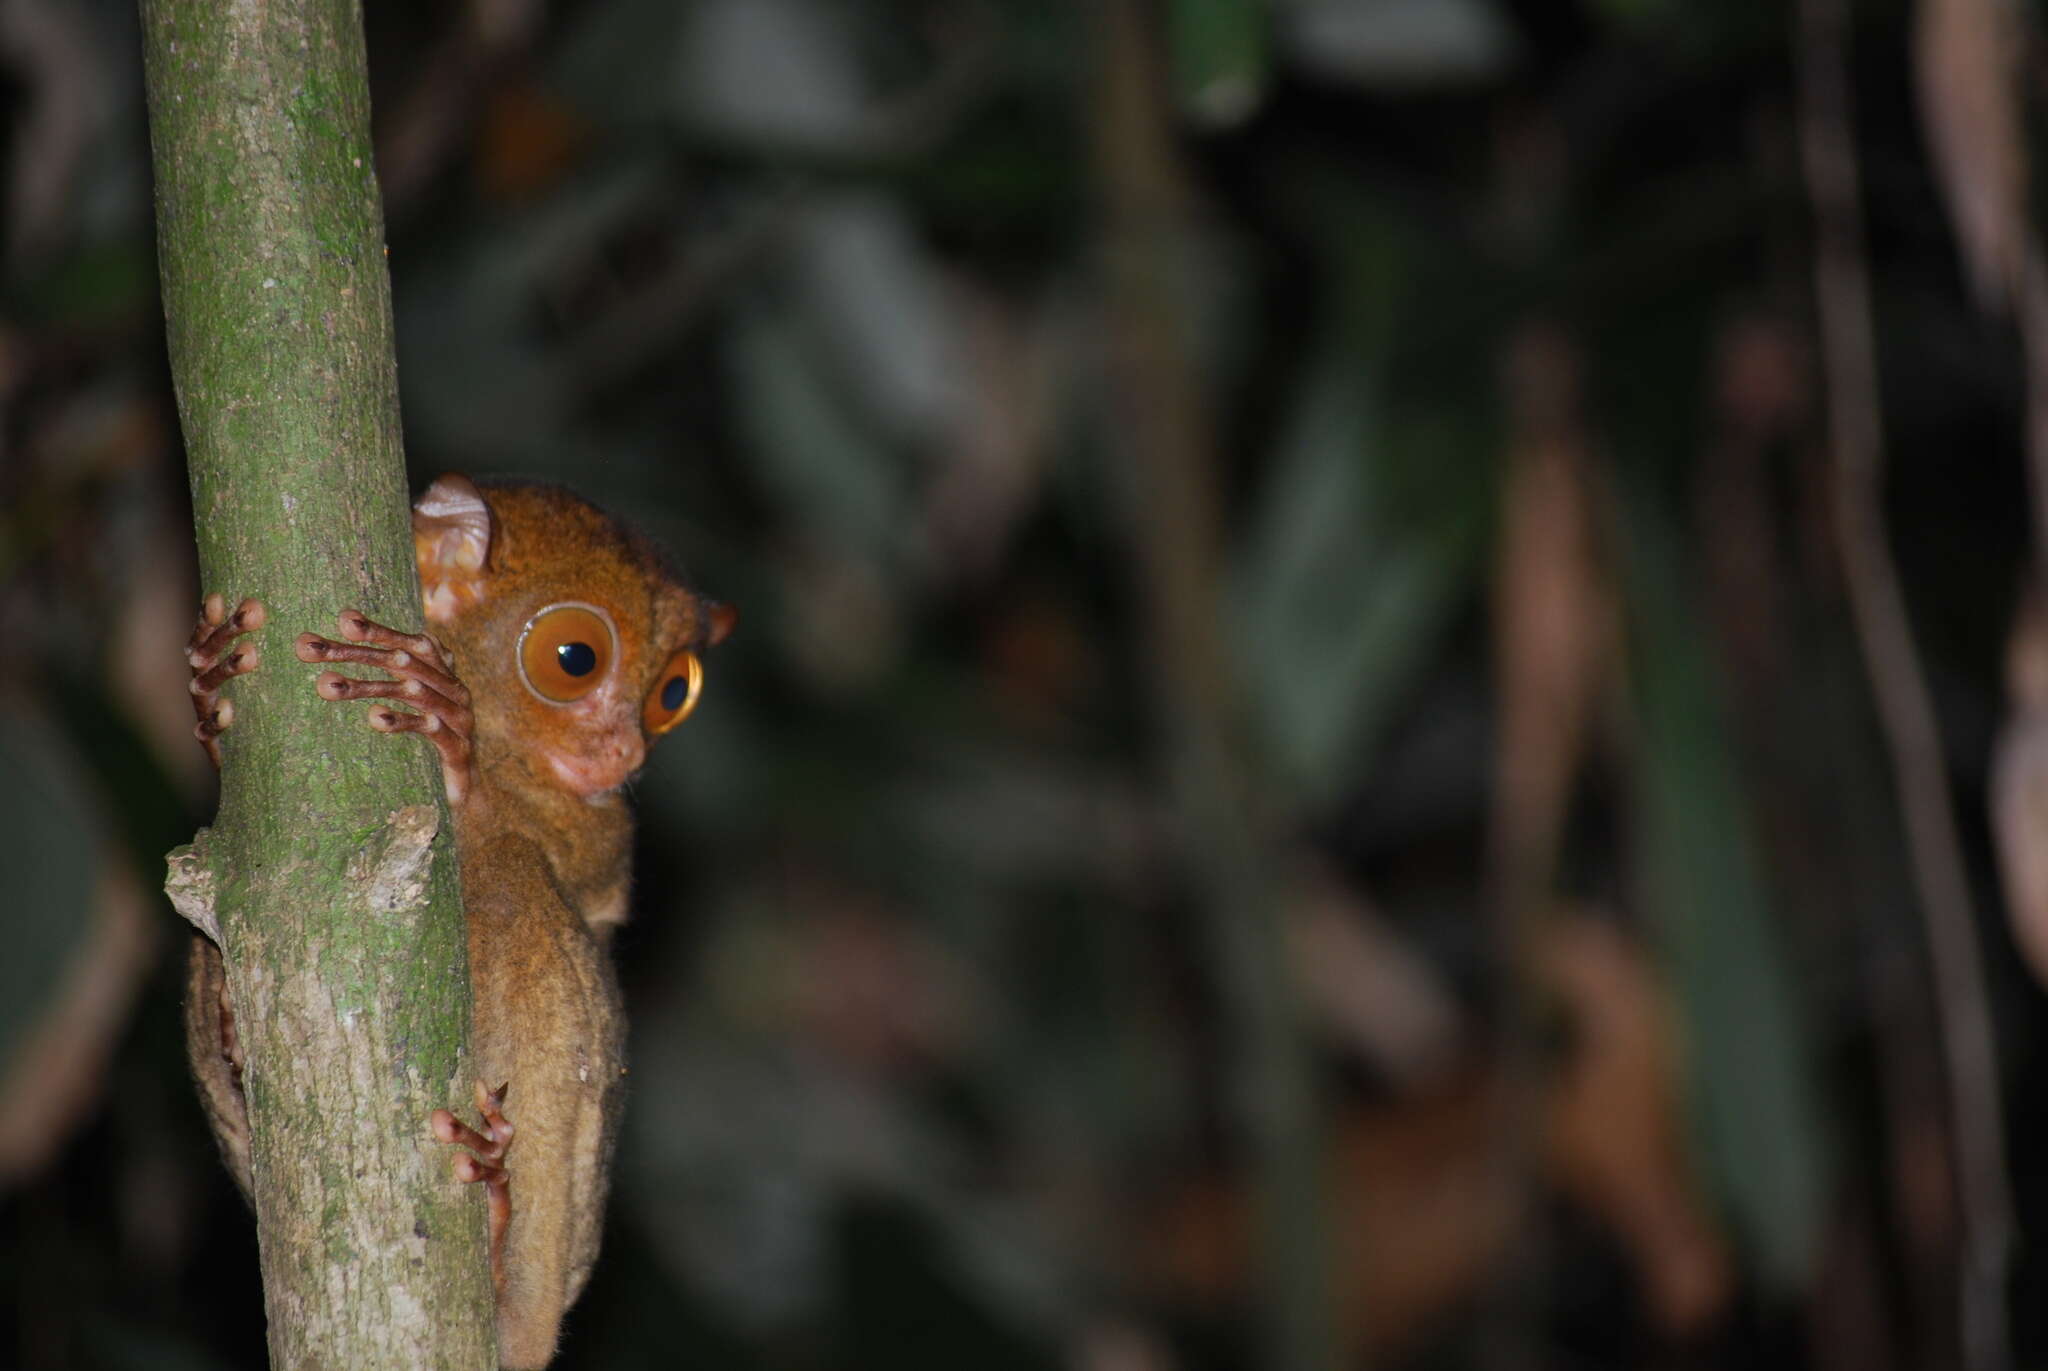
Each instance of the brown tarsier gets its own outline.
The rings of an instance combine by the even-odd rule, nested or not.
[[[448,476],[436,481],[414,505],[415,547],[431,636],[398,633],[351,609],[339,614],[340,642],[307,632],[295,642],[299,660],[380,669],[393,679],[369,681],[326,669],[312,683],[322,699],[396,701],[414,712],[375,705],[367,723],[383,734],[419,733],[436,747],[455,824],[473,991],[472,1049],[479,1128],[441,1109],[422,1122],[442,1142],[456,1145],[455,1176],[487,1186],[500,1359],[515,1371],[548,1364],[563,1314],[587,1282],[596,1254],[622,1093],[624,1020],[608,941],[626,915],[632,818],[622,787],[640,770],[648,744],[691,713],[703,681],[699,653],[730,632],[732,612],[689,591],[651,545],[598,509],[558,487]],[[208,1118],[245,1197],[251,1188],[248,1124],[234,1024],[218,948],[195,935],[188,966],[187,1043]],[[232,612],[213,595],[194,632],[189,655],[199,737],[218,764],[218,737],[234,717],[221,686],[258,666],[256,651],[235,643],[266,620],[262,604],[246,599]]]

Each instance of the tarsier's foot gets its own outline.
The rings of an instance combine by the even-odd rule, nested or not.
[[[217,737],[233,722],[233,702],[220,699],[221,688],[230,679],[254,670],[260,663],[260,652],[254,645],[235,646],[235,639],[264,625],[268,613],[258,600],[244,598],[231,614],[221,594],[207,596],[188,644],[188,661],[193,673],[190,688],[197,718],[194,733],[217,768],[222,760]]]
[[[345,610],[337,620],[343,643],[306,632],[296,640],[296,655],[306,663],[342,662],[382,669],[398,679],[389,681],[352,678],[332,670],[321,672],[314,683],[321,697],[336,701],[369,699],[397,701],[412,707],[417,713],[385,708],[371,710],[370,726],[385,733],[418,733],[428,738],[439,752],[449,802],[459,804],[466,793],[470,772],[472,715],[469,692],[453,674],[439,645],[428,636],[402,633],[379,624],[356,610]]]
[[[511,1215],[508,1172],[501,1163],[513,1135],[513,1126],[501,1113],[509,1082],[492,1091],[480,1080],[475,1087],[475,1098],[483,1126],[481,1130],[471,1128],[445,1109],[435,1110],[430,1118],[431,1130],[440,1142],[470,1149],[456,1157],[452,1168],[457,1179],[465,1183],[484,1182],[488,1199],[490,1247],[494,1280],[502,1285],[503,1236]]]

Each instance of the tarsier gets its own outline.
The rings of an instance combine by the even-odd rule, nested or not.
[[[733,612],[690,591],[649,543],[581,499],[554,486],[441,477],[413,507],[415,547],[430,636],[400,633],[349,609],[339,615],[340,642],[307,632],[295,641],[300,661],[382,669],[392,680],[359,679],[326,669],[312,683],[322,699],[388,701],[369,710],[368,726],[386,734],[419,733],[437,748],[456,832],[473,993],[472,1046],[479,1128],[442,1109],[423,1122],[440,1141],[457,1146],[454,1175],[487,1188],[501,1364],[514,1371],[545,1366],[553,1355],[562,1316],[587,1281],[596,1255],[622,1091],[624,1019],[608,941],[627,913],[632,816],[622,788],[641,768],[648,744],[692,712],[703,680],[699,653],[729,633]],[[246,1196],[252,1187],[241,1061],[218,948],[195,935],[188,966],[187,1041],[203,1104],[227,1162]],[[245,599],[232,612],[220,596],[209,597],[189,646],[198,736],[218,765],[220,734],[234,719],[221,687],[258,666],[256,650],[236,640],[266,622],[262,604]]]

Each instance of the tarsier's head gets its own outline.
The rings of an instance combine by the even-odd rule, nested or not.
[[[703,682],[701,651],[725,638],[735,622],[732,610],[692,593],[651,543],[598,508],[557,486],[449,475],[436,480],[416,501],[412,523],[429,631],[453,653],[455,669],[471,690],[478,743],[487,755],[510,745],[575,794],[594,798],[615,790],[638,772],[650,741],[680,724],[694,709]]]

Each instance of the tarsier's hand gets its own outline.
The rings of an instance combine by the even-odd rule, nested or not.
[[[366,699],[396,701],[419,712],[380,708],[369,712],[370,727],[385,733],[419,733],[433,743],[439,754],[449,803],[459,806],[468,792],[471,770],[473,716],[469,692],[453,674],[439,645],[431,637],[404,633],[381,625],[354,609],[342,611],[337,623],[344,643],[306,632],[296,640],[296,656],[308,663],[342,662],[382,669],[397,680],[351,678],[331,669],[320,673],[314,684],[319,695],[331,701]]]
[[[268,613],[258,600],[244,598],[230,616],[223,596],[214,593],[206,598],[188,645],[187,659],[193,673],[190,689],[197,718],[194,733],[218,769],[222,759],[217,738],[233,722],[233,702],[220,699],[221,687],[233,677],[253,671],[260,663],[260,651],[253,645],[235,646],[236,638],[264,626]]]

